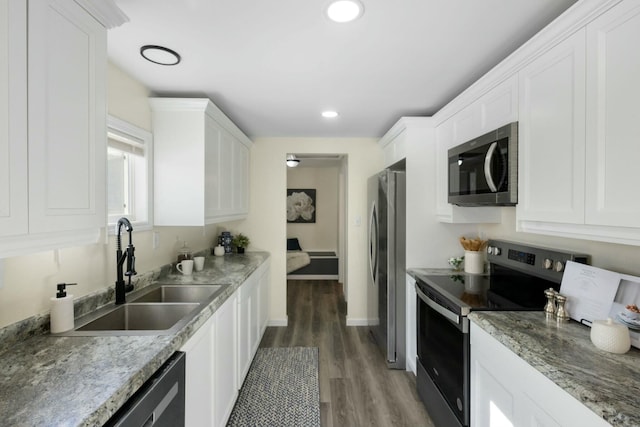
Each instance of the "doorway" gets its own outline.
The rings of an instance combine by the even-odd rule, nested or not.
[[[300,251],[304,253],[287,253],[288,263],[290,258],[307,255],[309,259],[304,259],[288,269],[287,280],[313,280],[320,284],[324,281],[334,280],[342,284],[345,297],[347,293],[347,244],[346,227],[348,155],[333,153],[314,154],[310,153],[287,153],[287,159],[295,158],[298,162],[287,162],[296,166],[287,168],[287,229],[288,249]],[[301,267],[290,271],[301,263],[306,263]],[[292,311],[287,306],[287,312]]]

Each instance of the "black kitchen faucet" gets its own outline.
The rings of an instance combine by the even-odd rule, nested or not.
[[[135,249],[132,243],[132,234],[133,228],[129,220],[123,217],[118,220],[116,232],[117,240],[116,265],[117,265],[117,279],[115,283],[115,304],[118,305],[126,303],[125,293],[133,290],[133,286],[131,283],[131,276],[136,275],[135,266],[135,257],[134,253]],[[124,254],[121,248],[121,229],[123,225],[129,234],[129,243]],[[123,265],[125,260],[127,260],[127,271],[123,273]],[[128,276],[128,283],[125,287],[124,275]]]

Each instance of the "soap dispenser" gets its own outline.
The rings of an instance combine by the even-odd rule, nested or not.
[[[66,286],[72,285],[76,285],[76,283],[61,283],[57,285],[57,291],[56,296],[51,298],[50,329],[52,333],[61,333],[73,329],[74,325],[74,314],[73,295],[66,292]]]

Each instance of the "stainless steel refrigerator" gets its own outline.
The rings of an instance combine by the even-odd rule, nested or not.
[[[367,288],[368,319],[373,337],[382,350],[389,368],[398,369],[405,369],[406,358],[405,354],[406,342],[405,313],[406,291],[405,265],[406,239],[406,176],[404,171],[386,169],[368,179],[369,233],[369,270]]]

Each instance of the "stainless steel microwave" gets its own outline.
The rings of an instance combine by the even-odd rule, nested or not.
[[[517,204],[518,123],[514,122],[499,128],[448,150],[448,202],[460,206],[513,206]]]

